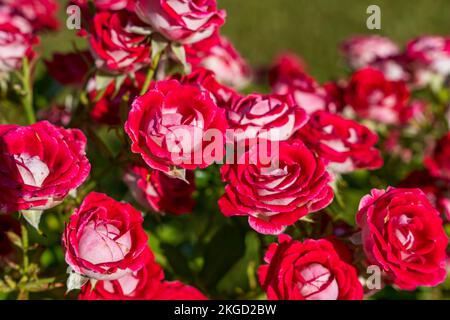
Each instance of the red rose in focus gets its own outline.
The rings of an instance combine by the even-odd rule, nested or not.
[[[152,171],[145,167],[136,165],[130,168],[124,176],[124,180],[129,187],[133,196],[141,205],[154,211],[164,214],[165,212],[178,215],[192,212],[195,203],[191,196],[195,190],[195,185],[194,174],[191,170],[186,172],[186,178],[187,182],[179,179],[173,178],[157,170]]]
[[[0,0],[0,5],[3,4],[11,8],[13,11],[27,19],[35,32],[44,29],[56,30],[60,26],[57,17],[56,17],[59,5],[55,0]]]
[[[218,83],[212,71],[202,68],[198,68],[189,74],[184,76],[176,75],[172,78],[178,80],[183,84],[197,85],[201,90],[205,90],[211,93],[212,97],[214,101],[218,107],[227,109],[234,98],[240,95],[234,90]]]
[[[132,273],[129,273],[116,280],[101,280],[96,283],[94,288],[89,281],[85,286],[82,287],[78,300],[147,300],[151,299],[162,290],[162,282],[164,278],[164,274],[160,266],[155,262],[153,254],[147,247],[148,254],[146,254],[148,260],[142,268]]]
[[[39,39],[31,33],[31,28],[27,21],[22,18],[22,17],[11,14],[10,10],[6,7],[0,7],[0,73],[5,73],[20,69],[22,66],[22,61],[24,57],[28,58],[30,61],[35,55],[32,49],[32,46],[38,43]]]
[[[256,138],[261,139],[266,139],[274,141],[282,141],[288,139],[307,122],[308,118],[307,114],[302,108],[298,107],[290,96],[251,94],[245,97],[238,97],[234,99],[227,111],[227,117],[230,128],[235,130],[234,134],[234,140],[239,141],[247,139],[251,140]]]
[[[310,114],[318,110],[326,110],[335,111],[336,106],[333,100],[333,97],[328,94],[327,90],[319,85],[313,78],[306,74],[301,65],[300,62],[292,61],[291,57],[286,63],[286,57],[281,56],[270,69],[269,74],[269,79],[273,93],[281,95],[291,95],[298,106],[304,109],[309,114]]]
[[[141,213],[128,204],[116,201],[104,194],[91,192],[84,200],[80,207],[74,211],[64,231],[63,240],[66,261],[76,273],[98,280],[115,280],[139,270],[146,265],[151,253],[148,249],[147,236],[142,226],[143,218]]]
[[[216,0],[136,0],[136,12],[141,20],[149,24],[154,30],[162,35],[169,40],[184,43],[194,43],[210,37],[218,28],[224,24],[225,11],[217,9]]]
[[[92,28],[89,38],[91,50],[96,60],[97,67],[113,73],[120,72],[130,72],[138,70],[146,65],[150,63],[151,52],[150,47],[145,35],[138,34],[133,32],[133,27],[143,27],[142,22],[133,14],[125,10],[114,12],[104,11],[96,14],[93,19]]]
[[[450,221],[450,181],[441,179],[434,177],[426,170],[420,171],[414,171],[407,176],[399,185],[399,187],[406,188],[420,188],[426,195],[428,199],[434,207],[438,209],[439,212],[444,214],[447,221]]]
[[[363,300],[363,289],[358,277],[356,270],[353,266],[344,261],[336,250],[339,246],[334,246],[332,242],[324,239],[316,240],[307,239],[302,243],[286,235],[281,235],[277,243],[271,243],[264,259],[268,265],[260,266],[258,272],[260,283],[269,300]]]
[[[351,106],[359,116],[386,124],[398,124],[401,122],[402,114],[408,110],[407,104],[410,94],[408,89],[404,82],[398,81],[390,81],[386,79],[382,72],[371,68],[364,68],[354,73],[348,86],[346,91],[345,98],[347,104]]]
[[[399,48],[391,39],[375,35],[369,36],[355,36],[345,41],[342,46],[343,53],[348,63],[353,69],[357,69],[369,66],[371,64],[376,60],[386,58],[397,55],[399,52]]]
[[[363,246],[369,263],[380,266],[387,274],[392,282],[403,290],[413,290],[418,286],[435,286],[444,281],[446,274],[445,264],[446,258],[447,237],[442,226],[442,221],[437,210],[433,208],[426,196],[420,189],[398,189],[390,187],[386,190],[373,189],[370,195],[365,196],[361,200],[356,218],[356,222],[362,230],[362,236]]]
[[[158,293],[153,299],[156,300],[208,300],[208,298],[204,295],[197,289],[191,286],[182,283],[178,281],[165,281],[162,285],[162,289]]]
[[[191,65],[194,70],[203,67],[213,72],[220,83],[238,89],[242,89],[249,83],[250,77],[250,68],[246,61],[241,57],[239,53],[234,47],[230,41],[224,37],[217,34],[209,38],[186,47],[187,60]]]
[[[378,140],[378,136],[368,128],[352,120],[344,118],[336,114],[329,113],[325,111],[317,111],[311,115],[307,125],[300,129],[297,135],[306,145],[316,152],[327,162],[329,162],[329,167],[333,172],[340,173],[350,172],[357,169],[377,169],[381,167],[383,162],[380,152],[375,146]]]
[[[72,85],[80,87],[84,84],[89,70],[92,66],[93,60],[89,52],[85,51],[84,52],[74,53],[57,53],[53,55],[52,60],[46,60],[45,62],[49,74],[62,85]]]
[[[425,166],[433,176],[444,179],[450,180],[450,132],[438,140],[431,154],[425,157],[424,162]]]
[[[29,126],[7,125],[0,125],[0,212],[12,213],[16,211],[32,209],[37,210],[45,210],[60,204],[68,194],[79,187],[86,179],[90,171],[90,165],[85,155],[86,138],[79,129],[64,129],[55,126],[46,121],[42,121]]]
[[[220,136],[216,139],[222,138],[226,128],[226,122],[223,109],[218,108],[211,97],[211,93],[193,85],[184,85],[176,80],[153,82],[148,92],[134,100],[124,129],[132,140],[132,151],[140,154],[146,163],[152,168],[169,173],[176,166],[187,169],[203,168],[215,161],[218,154],[202,154],[209,143],[205,134],[212,131]],[[224,144],[219,142],[221,149]]]
[[[258,153],[258,145],[254,146],[238,160],[238,164],[231,165],[227,164],[221,167],[222,179],[229,184],[225,188],[225,194],[219,199],[219,206],[224,216],[248,216],[250,226],[258,232],[264,234],[281,234],[286,227],[293,224],[308,213],[317,211],[329,205],[333,198],[333,190],[328,184],[331,179],[320,159],[299,141],[292,143],[280,142],[277,154],[270,154],[270,165],[264,164]]]

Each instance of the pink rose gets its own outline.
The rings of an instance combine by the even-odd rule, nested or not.
[[[422,36],[410,41],[407,45],[406,52],[406,56],[411,62],[416,64],[416,68],[420,69],[426,68],[433,72],[446,76],[450,74],[450,37],[436,36]]]
[[[96,14],[93,19],[91,33],[90,31],[89,41],[92,53],[96,60],[97,67],[113,73],[120,72],[129,72],[136,71],[146,65],[150,64],[151,50],[145,35],[138,34],[133,32],[133,27],[143,25],[134,14],[124,10],[115,12],[104,11]]]
[[[16,211],[29,209],[44,210],[51,208],[62,202],[69,193],[79,187],[86,179],[90,171],[90,165],[85,155],[86,138],[80,130],[59,128],[46,121],[42,121],[32,125],[23,127],[18,125],[0,125],[0,212],[12,213]]]
[[[92,68],[93,59],[89,52],[83,51],[84,52],[70,53],[57,53],[53,54],[52,60],[45,60],[46,67],[50,75],[62,85],[72,85],[80,87],[85,83],[90,68]]]
[[[342,258],[339,251],[341,247],[326,239],[315,240],[309,239],[302,243],[293,239],[287,235],[280,235],[277,243],[272,243],[266,253],[264,260],[267,264],[259,267],[258,274],[261,285],[269,300],[363,300],[363,289],[358,277],[356,269]]]
[[[26,20],[19,16],[11,14],[7,7],[0,7],[0,73],[6,72],[10,72],[14,70],[19,70],[22,66],[22,61],[24,57],[28,58],[30,60],[35,56],[32,47],[38,43],[39,39],[30,32],[31,27]]]
[[[216,0],[136,0],[136,12],[142,21],[147,22],[157,32],[164,36],[169,40],[184,43],[194,43],[209,37],[223,25],[226,14],[225,11],[217,9]]]
[[[437,210],[432,207],[425,194],[419,189],[398,189],[390,187],[386,190],[373,189],[370,195],[365,196],[361,200],[356,218],[357,223],[361,230],[363,246],[369,263],[377,265],[385,271],[391,281],[400,288],[404,290],[412,290],[419,286],[435,286],[444,281],[446,274],[445,264],[446,258],[447,237],[443,228],[441,219]]]
[[[438,140],[431,153],[424,158],[424,164],[431,174],[436,177],[445,179],[450,181],[450,132],[449,132]]]
[[[13,11],[27,19],[32,26],[34,32],[39,31],[45,29],[55,30],[59,28],[59,23],[57,17],[56,17],[59,6],[55,0],[0,0],[0,4],[3,4],[11,8]]]
[[[129,168],[124,177],[124,181],[129,187],[134,198],[143,206],[152,210],[163,214],[167,212],[175,215],[191,213],[195,204],[192,195],[195,190],[195,185],[194,174],[191,170],[186,173],[186,178],[187,182],[179,179],[173,178],[157,170],[152,171],[145,167],[136,165]]]
[[[405,83],[401,81],[390,81],[384,76],[382,72],[372,68],[364,68],[354,73],[346,90],[345,97],[347,104],[351,106],[359,116],[386,124],[398,124],[401,122],[402,114],[407,111],[408,107],[407,103],[410,95],[410,93]]]
[[[200,67],[203,67],[213,72],[220,83],[237,89],[241,89],[248,85],[250,78],[250,68],[248,64],[240,55],[229,40],[222,36],[216,34],[209,38],[191,45],[186,46],[187,61],[189,62],[194,70]]]
[[[139,270],[145,266],[151,253],[148,249],[147,236],[142,226],[143,218],[141,213],[128,204],[119,202],[103,194],[91,192],[84,200],[80,207],[74,211],[64,231],[63,240],[66,261],[76,273],[98,280],[115,280]]]
[[[125,125],[125,130],[132,141],[132,151],[141,155],[144,160],[151,168],[169,173],[175,166],[187,169],[202,168],[206,167],[215,161],[217,154],[202,154],[210,143],[205,135],[209,129],[214,129],[214,133],[220,134],[218,139],[222,138],[226,128],[226,122],[223,109],[218,108],[211,97],[211,93],[193,85],[184,85],[176,80],[154,82],[147,93],[135,99]],[[223,148],[223,142],[219,146]]]
[[[342,51],[348,63],[353,69],[357,69],[365,67],[371,64],[378,59],[385,58],[397,55],[399,52],[399,48],[391,39],[375,35],[365,36],[355,36],[345,41],[342,46]]]
[[[270,164],[265,166],[259,158],[258,145],[254,146],[238,160],[237,164],[230,165],[226,163],[221,169],[222,179],[229,184],[225,187],[225,194],[219,199],[219,206],[224,216],[248,216],[250,226],[258,232],[264,234],[280,234],[285,230],[286,226],[290,226],[309,213],[317,211],[329,205],[333,198],[333,190],[328,184],[331,179],[320,159],[299,140],[292,143],[280,142],[278,152],[270,155]]]
[[[261,139],[266,139],[274,141],[283,141],[288,139],[307,122],[308,118],[307,114],[302,108],[298,107],[290,96],[251,94],[245,97],[237,97],[232,102],[227,112],[228,123],[230,128],[235,130],[234,138],[237,142],[245,139],[252,140],[256,138]]]
[[[381,167],[383,163],[380,151],[374,147],[378,141],[378,135],[366,127],[352,120],[344,118],[336,114],[329,113],[325,111],[317,111],[311,115],[307,124],[301,128],[297,135],[303,142],[323,158],[333,172],[342,173],[349,172],[359,169],[377,169]]]

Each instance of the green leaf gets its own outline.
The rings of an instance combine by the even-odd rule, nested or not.
[[[245,250],[245,235],[242,231],[235,227],[229,226],[224,226],[216,233],[208,244],[205,251],[205,260],[203,269],[201,272],[200,276],[208,287],[214,287],[220,280],[233,266],[237,261],[243,257]]]

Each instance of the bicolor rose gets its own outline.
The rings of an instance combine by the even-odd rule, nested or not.
[[[200,41],[209,37],[223,25],[226,14],[225,11],[217,9],[216,0],[136,0],[136,12],[141,20],[149,24],[154,30],[162,35],[169,40],[184,43],[192,43]]]
[[[391,281],[400,288],[404,290],[412,290],[419,286],[435,286],[443,282],[446,276],[446,249],[448,241],[438,212],[431,204],[424,193],[419,189],[398,189],[390,187],[386,190],[373,189],[370,195],[365,196],[361,200],[356,218],[356,222],[361,229],[361,233],[364,251],[369,263],[377,265],[385,271]]]
[[[450,132],[449,132],[438,140],[431,153],[425,157],[424,162],[425,166],[433,176],[445,179],[450,181]]]
[[[204,152],[209,144],[207,133],[214,131],[218,136],[214,138],[223,139],[223,135],[227,126],[224,114],[224,110],[219,108],[213,100],[210,92],[203,90],[198,86],[183,84],[176,80],[153,82],[147,93],[135,99],[124,128],[132,142],[131,150],[141,155],[144,160],[151,168],[168,173],[176,166],[186,169],[204,168],[213,163],[223,150],[223,143],[218,147],[222,150],[214,150],[210,153]]]
[[[55,30],[59,28],[59,23],[57,17],[57,12],[59,7],[58,3],[54,0],[0,0],[0,5],[3,4],[11,8],[15,12],[19,14],[29,21],[32,27],[34,32],[39,31],[45,29]]]
[[[388,81],[381,71],[371,68],[364,68],[354,73],[346,90],[345,97],[347,104],[351,106],[360,117],[366,118],[386,124],[398,124],[401,122],[402,114],[407,111],[409,105],[407,105],[410,93],[405,83],[401,81]]]
[[[310,119],[304,127],[300,129],[297,136],[308,146],[322,157],[333,172],[340,173],[350,172],[357,169],[377,169],[382,166],[383,162],[380,152],[375,146],[378,140],[378,135],[366,127],[352,120],[343,118],[342,116],[324,111],[317,111],[310,116]]]
[[[194,173],[191,171],[187,171],[185,181],[171,177],[160,171],[156,170],[151,170],[142,166],[136,165],[129,168],[124,176],[124,180],[130,189],[133,196],[139,204],[161,214],[168,213],[177,215],[182,214],[191,213],[194,207],[195,203],[192,197],[195,187]]]
[[[436,36],[422,36],[408,42],[406,50],[406,57],[420,69],[426,68],[435,73],[445,76],[450,75],[450,37]]]
[[[45,120],[29,126],[9,125],[0,125],[0,212],[10,213],[21,210],[45,210],[60,204],[68,194],[78,188],[88,177],[90,170],[90,165],[85,155],[86,137],[79,129],[64,129],[53,125]]]
[[[289,226],[293,224],[308,213],[317,211],[329,205],[333,198],[333,192],[329,184],[331,178],[321,160],[299,140],[292,143],[280,142],[277,152],[268,154],[268,159],[262,159],[258,145],[254,145],[248,152],[244,153],[237,163],[232,165],[226,164],[221,167],[222,179],[229,184],[225,187],[225,194],[219,199],[219,206],[224,216],[248,216],[248,220],[251,227],[262,234],[280,234]]]
[[[145,266],[151,253],[148,249],[147,236],[142,226],[143,220],[142,214],[127,203],[119,202],[103,194],[92,192],[86,196],[79,208],[74,211],[64,231],[63,240],[65,251],[65,260],[76,273],[97,280],[115,280],[138,271]]]
[[[316,240],[308,239],[303,242],[297,241],[286,235],[280,235],[277,243],[272,243],[265,255],[264,261],[268,264],[259,267],[258,271],[259,281],[269,300],[363,300],[363,289],[358,277],[356,269],[342,258],[338,251],[340,247],[325,239]]]

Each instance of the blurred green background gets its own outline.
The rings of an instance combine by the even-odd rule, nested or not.
[[[309,72],[321,81],[325,81],[344,72],[344,66],[337,47],[341,41],[354,34],[379,34],[389,36],[403,45],[410,38],[423,34],[450,34],[450,20],[448,15],[450,8],[450,0],[357,0],[218,0],[219,6],[227,10],[228,16],[222,33],[230,38],[241,53],[255,66],[267,64],[280,51],[289,50],[301,55],[307,63]],[[67,30],[63,24],[62,32],[44,37],[42,44],[44,57],[48,57],[51,52],[72,50],[71,42],[75,40],[80,47],[84,46],[84,41],[77,40],[74,31]],[[368,30],[366,26],[367,7],[373,3],[381,7],[382,30]],[[64,19],[66,1],[62,1],[61,18]]]

